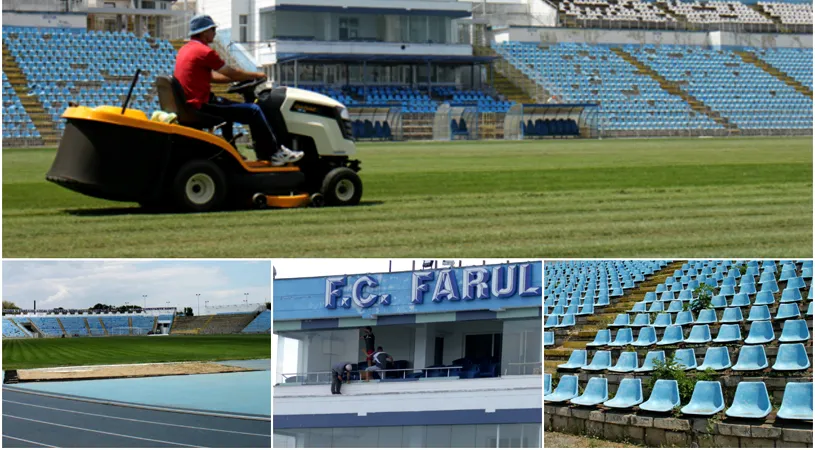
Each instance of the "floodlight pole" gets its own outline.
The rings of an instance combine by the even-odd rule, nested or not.
[[[198,310],[197,315],[200,316],[200,295],[202,294],[198,293],[200,294],[194,294],[197,296],[198,302]]]
[[[146,310],[146,301],[147,295],[142,295],[144,303],[144,307]]]

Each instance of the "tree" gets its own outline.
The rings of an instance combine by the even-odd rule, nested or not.
[[[2,304],[2,309],[20,309],[14,302],[8,301],[3,301]]]
[[[184,310],[184,315],[187,316],[193,316],[193,309],[190,307],[185,307]]]
[[[270,310],[271,310],[271,302],[266,302],[266,308]]]

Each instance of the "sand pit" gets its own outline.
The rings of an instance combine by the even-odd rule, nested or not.
[[[178,375],[205,374],[252,371],[245,368],[224,365],[212,362],[180,362],[178,363],[163,363],[120,365],[92,366],[65,367],[55,368],[18,370],[19,382],[81,380],[159,376]]]

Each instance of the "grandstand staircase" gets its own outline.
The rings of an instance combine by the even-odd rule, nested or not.
[[[813,91],[809,88],[780,70],[764,61],[752,52],[741,50],[735,50],[734,52],[746,63],[754,65],[759,68],[788,85],[792,87],[797,91],[813,100]]]
[[[687,102],[695,112],[706,115],[717,123],[721,125],[732,134],[736,134],[740,133],[738,127],[727,118],[722,115],[705,104],[700,100],[683,90],[677,83],[669,81],[647,65],[643,63],[634,56],[625,51],[619,47],[611,47],[610,50],[632,65],[637,68],[639,73],[650,77],[656,81],[662,89],[671,94],[678,96]]]
[[[83,318],[83,322],[85,326],[88,336],[93,336],[89,325],[87,319],[88,318]]]
[[[28,93],[27,80],[18,65],[15,59],[11,54],[7,46],[2,46],[2,65],[8,79],[18,96],[24,108],[39,132],[42,139],[42,145],[49,146],[55,146],[58,144],[60,135],[58,131],[54,126],[53,119],[45,110],[37,97]]]
[[[109,336],[109,333],[101,317],[96,318],[98,319],[103,330],[105,336]]]
[[[24,327],[19,324],[10,317],[4,318],[7,320],[13,325],[19,329],[23,334],[30,337],[31,335],[29,331]]]
[[[57,317],[56,321],[58,324],[64,336],[68,334],[65,329],[60,319],[58,318]]]
[[[552,94],[538,85],[491,48],[486,46],[473,46],[473,51],[475,56],[493,56],[498,58],[492,65],[492,80],[490,80],[494,89],[508,100],[523,104],[543,103]],[[536,93],[540,95],[535,99]],[[499,61],[499,65],[494,63]]]
[[[670,276],[687,261],[675,261],[661,270],[656,272],[644,281],[639,283],[634,289],[615,299],[611,299],[612,305],[604,308],[602,314],[594,314],[586,318],[587,323],[583,325],[576,325],[574,329],[560,346],[544,350],[545,354],[544,363],[544,373],[556,373],[558,365],[565,363],[574,349],[585,349],[587,344],[592,342],[598,330],[606,328],[608,324],[612,323],[618,313],[622,313],[631,309],[635,303],[642,300],[647,292],[655,290],[656,286]]]

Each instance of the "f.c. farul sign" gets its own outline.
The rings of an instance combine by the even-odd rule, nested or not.
[[[499,301],[503,299],[536,298],[540,302],[542,289],[540,263],[520,263],[490,266],[421,271],[411,273],[329,277],[325,278],[325,289],[324,308],[329,309],[345,308],[369,308],[375,305],[383,307],[383,313],[391,305],[407,305],[411,311],[419,312],[425,303],[436,304],[446,302],[482,302],[488,300]]]

